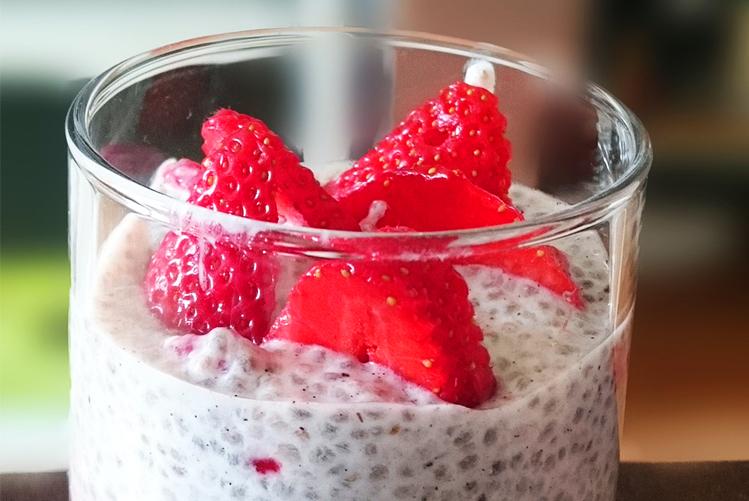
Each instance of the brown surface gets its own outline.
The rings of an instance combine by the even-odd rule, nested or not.
[[[694,463],[625,463],[621,465],[617,494],[617,501],[737,501],[749,500],[749,461],[739,462]]]
[[[567,68],[579,65],[585,52],[584,47],[587,30],[585,26],[588,14],[586,7],[589,2],[582,0],[533,0],[522,2],[501,2],[490,0],[463,0],[459,2],[448,0],[407,0],[396,4],[399,8],[395,20],[395,27],[402,29],[435,33],[496,44],[529,54],[548,65],[556,65]]]
[[[721,463],[673,463],[667,464],[625,463],[621,465],[617,501],[736,501],[749,500],[749,462]],[[4,501],[64,501],[68,499],[67,490],[67,476],[65,472],[55,472],[38,474],[9,474],[0,476],[0,498]]]
[[[711,273],[701,277],[660,279],[651,276],[640,284],[636,307],[622,450],[622,460],[627,461],[712,461],[749,459],[749,373],[747,366],[749,352],[749,299],[746,271],[734,268],[732,273]]]
[[[22,474],[6,474],[0,475],[0,498],[4,501],[64,501],[68,499],[68,485],[66,472],[52,472],[48,473]]]

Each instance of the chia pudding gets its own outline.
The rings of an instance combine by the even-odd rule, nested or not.
[[[150,188],[176,200],[170,214],[113,212],[93,187],[94,229],[107,235],[92,254],[71,252],[78,259],[92,258],[88,283],[71,293],[70,332],[72,446],[69,489],[73,500],[333,500],[612,501],[615,493],[633,299],[628,268],[635,258],[619,245],[630,224],[635,243],[639,219],[579,223],[563,235],[538,225],[530,233],[492,232],[496,227],[557,215],[571,206],[546,193],[511,181],[512,147],[498,97],[493,63],[476,58],[466,64],[464,80],[450,84],[408,114],[405,119],[354,163],[326,163],[311,170],[261,119],[221,107],[201,125],[203,161],[167,159],[153,174]],[[204,229],[188,226],[164,227],[188,204],[223,214]],[[290,226],[318,230],[300,233],[314,245],[303,249],[280,237]],[[241,242],[233,234],[245,223],[238,217],[271,224],[272,231],[249,232]],[[422,234],[489,227],[453,245],[462,234]],[[415,232],[422,235],[369,239],[373,234]],[[594,129],[606,136],[607,122],[598,120]],[[418,242],[442,245],[438,254]],[[564,185],[574,199],[579,186]],[[184,144],[184,151],[196,151],[197,144]]]
[[[70,352],[72,375],[71,405],[72,441],[70,476],[73,500],[364,500],[611,500],[614,496],[618,464],[618,414],[621,408],[631,320],[613,326],[610,312],[608,255],[597,231],[587,231],[554,243],[569,259],[571,272],[582,293],[586,306],[581,310],[530,280],[477,264],[456,267],[465,280],[499,387],[494,396],[474,409],[444,402],[429,390],[405,381],[390,369],[323,348],[275,340],[260,347],[229,329],[219,327],[202,336],[169,330],[149,311],[142,285],[147,267],[161,234],[142,218],[128,214],[101,247],[90,303],[71,298]],[[540,192],[515,184],[509,194],[528,219],[559,210],[565,204]],[[306,269],[310,263],[288,263],[287,269]]]

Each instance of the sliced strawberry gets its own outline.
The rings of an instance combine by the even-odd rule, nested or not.
[[[442,90],[438,98],[430,101],[411,112],[408,117],[351,168],[326,187],[337,200],[359,185],[369,177],[384,170],[410,170],[416,165],[429,164],[460,171],[476,185],[499,197],[505,198],[510,185],[511,177],[507,166],[511,153],[510,143],[504,136],[507,120],[498,110],[498,101],[495,95],[486,89],[459,82]]]
[[[495,392],[496,380],[490,367],[489,354],[481,344],[483,334],[473,321],[474,310],[468,299],[468,288],[462,277],[450,266],[440,262],[370,262],[348,263],[341,261],[332,261],[314,266],[299,282],[289,295],[288,303],[272,327],[267,339],[279,338],[305,344],[315,344],[355,357],[362,362],[372,362],[385,365],[406,379],[432,391],[445,401],[473,407],[488,399]]]
[[[301,212],[296,209],[294,204],[284,193],[276,192],[275,197],[276,206],[279,214],[279,222],[283,224],[288,224],[292,226],[306,227],[309,226]]]
[[[359,229],[356,221],[341,210],[336,202],[325,193],[309,170],[301,166],[298,159],[265,124],[253,118],[222,110],[209,120],[204,129],[209,152],[202,164],[201,175],[190,191],[188,202],[220,212],[262,221],[277,222],[288,215],[300,224],[341,229]],[[217,327],[232,327],[241,335],[260,343],[266,334],[275,305],[276,264],[265,253],[236,245],[220,237],[216,240],[185,233],[168,234],[151,260],[145,282],[149,306],[169,326],[202,335]]]
[[[169,327],[203,335],[217,327],[231,327],[244,337],[260,343],[268,330],[270,319],[275,307],[274,284],[276,271],[273,263],[266,255],[228,242],[210,242],[204,238],[185,233],[169,232],[152,258],[146,275],[145,286],[150,307]]]
[[[276,201],[280,216],[297,225],[340,230],[359,231],[358,219],[347,213],[336,200],[329,195],[316,179],[312,171],[301,165],[295,155],[296,162],[283,165],[275,171],[276,175],[275,184],[277,190]]]
[[[374,226],[381,229],[387,226],[405,226],[421,231],[436,231],[495,226],[523,220],[522,213],[509,204],[468,182],[461,174],[436,168],[424,168],[420,166],[412,171],[388,171],[373,175],[340,199],[342,207],[357,218],[365,218],[373,201],[383,199],[388,208]],[[510,274],[530,279],[564,298],[577,307],[583,306],[580,292],[569,273],[569,265],[565,255],[553,247],[543,246],[539,247],[511,249],[472,256],[461,262],[468,264],[481,264],[500,268]]]
[[[221,109],[215,113],[204,122],[201,131],[204,142],[202,149],[206,156],[212,153],[220,144],[223,139],[233,134],[242,128],[250,125],[253,119],[248,116],[229,109]]]
[[[516,248],[468,258],[467,262],[471,264],[481,264],[499,268],[511,275],[529,279],[552,292],[561,296],[567,301],[576,307],[583,308],[584,304],[580,291],[570,275],[568,258],[561,251],[551,246],[546,245],[536,247]]]
[[[229,150],[234,158],[258,170],[263,178],[262,182],[270,183],[273,201],[262,200],[273,207],[268,214],[280,216],[283,220],[301,226],[355,231],[359,230],[358,221],[340,209],[339,204],[320,185],[310,170],[300,164],[298,157],[284,145],[281,139],[275,134],[260,120],[225,109],[219,111],[205,122],[202,132],[205,141],[203,148],[209,156],[214,152],[221,149]]]
[[[232,327],[241,335],[259,343],[266,333],[275,305],[275,265],[266,254],[220,240],[216,241],[190,234],[171,232],[165,238],[151,260],[146,276],[145,285],[149,307],[169,326],[202,335],[217,327]],[[265,139],[244,128],[230,137],[230,141],[218,147],[203,160],[203,174],[191,191],[188,202],[221,212],[258,220],[276,222],[278,217],[269,170],[274,165],[284,161],[285,152],[279,140],[263,144]],[[259,144],[266,147],[261,154],[255,155]]]
[[[375,173],[353,185],[339,198],[342,209],[360,220],[366,218],[373,202],[377,200],[385,201],[388,208],[376,224],[377,227],[390,226],[406,226],[418,231],[440,231],[495,226],[522,220],[522,214],[510,204],[474,185],[459,171],[453,172],[440,167],[425,165],[406,170],[394,170]]]
[[[352,190],[340,200],[343,209],[359,218],[374,200],[383,200],[388,208],[374,225],[381,231],[390,226],[404,226],[420,231],[438,231],[501,225],[524,219],[522,213],[509,204],[468,182],[462,175],[430,167],[425,174],[420,166],[416,171],[390,171],[374,175],[356,190]],[[577,307],[584,307],[579,289],[570,275],[568,260],[562,252],[550,246],[528,248],[506,249],[495,252],[485,252],[460,261],[465,264],[480,264],[497,267],[512,275],[530,279],[564,298]]]

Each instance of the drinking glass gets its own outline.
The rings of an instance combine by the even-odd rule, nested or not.
[[[422,34],[344,29],[294,29],[235,33],[177,43],[129,59],[90,81],[73,103],[66,122],[69,157],[71,291],[70,300],[71,425],[70,486],[72,500],[355,500],[433,499],[442,500],[612,500],[615,493],[636,281],[638,238],[651,152],[648,136],[634,114],[596,84],[573,84],[512,51],[486,44]],[[264,120],[323,182],[351,165],[418,105],[437,95],[442,87],[462,79],[466,65],[478,59],[490,63],[496,75],[496,93],[512,147],[513,201],[524,210],[525,221],[494,227],[436,232],[390,233],[336,231],[255,221],[195,206],[150,186],[154,173],[168,159],[202,160],[200,126],[215,110],[228,107]],[[381,376],[372,379],[373,365],[338,357],[321,349],[297,350],[297,364],[268,363],[262,349],[225,328],[200,337],[168,328],[148,309],[144,281],[150,258],[167,234],[190,235],[202,250],[223,241],[257,257],[274,277],[272,323],[302,274],[321,266],[355,269],[358,263],[373,261],[399,270],[427,264],[440,273],[458,273],[465,281],[498,386],[494,397],[474,408],[444,402]],[[532,281],[481,263],[520,249],[539,254],[552,247],[564,254],[580,291],[578,306]],[[340,297],[338,315],[349,316],[347,297]],[[209,262],[198,252],[199,266]]]

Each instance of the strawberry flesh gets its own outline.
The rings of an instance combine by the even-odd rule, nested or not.
[[[544,245],[535,247],[515,248],[468,258],[465,264],[480,264],[498,268],[511,275],[529,279],[541,286],[560,296],[577,308],[584,308],[584,303],[579,289],[570,275],[568,258],[559,250],[553,246]]]
[[[386,202],[388,209],[375,225],[379,228],[386,226],[406,226],[418,231],[441,231],[496,226],[522,220],[522,214],[510,204],[474,185],[459,172],[450,171],[440,167],[420,166],[412,169],[381,172],[359,182],[339,197],[342,209],[360,220],[366,217],[373,201],[380,200]]]
[[[468,299],[468,288],[462,277],[450,266],[440,262],[371,262],[349,263],[341,261],[330,261],[315,266],[306,273],[291,292],[286,306],[272,327],[267,339],[284,339],[299,343],[319,345],[354,357],[363,362],[372,362],[387,366],[402,377],[433,392],[446,401],[474,408],[490,397],[496,389],[496,380],[490,367],[489,354],[481,344],[483,334],[473,321],[474,310]]]
[[[316,179],[312,171],[301,165],[295,155],[294,160],[282,165],[275,171],[276,203],[280,216],[296,225],[339,230],[360,231],[357,219],[343,209],[339,202],[329,195]]]

